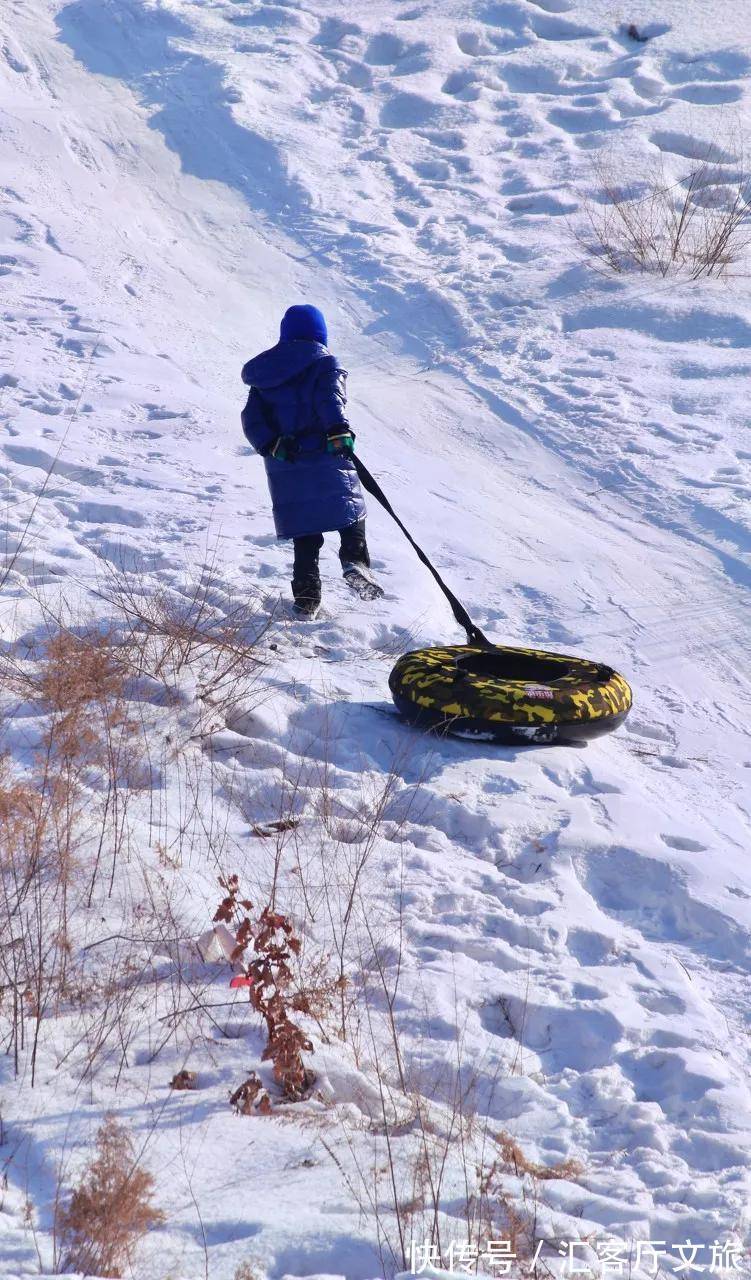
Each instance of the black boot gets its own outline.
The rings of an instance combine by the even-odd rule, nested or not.
[[[297,612],[306,617],[315,617],[321,604],[321,586],[320,577],[312,575],[302,578],[294,578],[292,584],[293,595]]]
[[[365,533],[365,519],[361,520],[340,531],[341,545],[339,555],[343,570],[346,576],[347,569],[357,566],[370,567],[370,560]]]
[[[345,580],[350,588],[363,599],[370,600],[382,597],[384,592],[370,571],[370,559],[365,534],[365,523],[364,519],[340,531],[341,545],[339,554]]]
[[[317,614],[321,601],[321,583],[318,565],[319,550],[323,544],[323,537],[319,533],[294,539],[294,561],[292,591],[297,611],[303,616],[311,618]]]

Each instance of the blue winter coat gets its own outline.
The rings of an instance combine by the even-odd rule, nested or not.
[[[299,448],[294,462],[265,457],[265,465],[272,501],[276,534],[281,539],[342,529],[364,517],[365,505],[356,472],[350,459],[326,453],[326,434],[333,429],[346,426],[346,373],[325,347],[315,341],[295,340],[280,343],[246,363],[242,371],[243,382],[252,388],[241,417],[246,439],[262,455],[278,435],[293,436]]]

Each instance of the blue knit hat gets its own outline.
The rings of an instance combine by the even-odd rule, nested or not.
[[[280,341],[306,340],[317,342],[325,346],[327,345],[327,329],[324,317],[320,310],[314,306],[307,304],[291,306],[286,312],[282,320],[280,328]]]

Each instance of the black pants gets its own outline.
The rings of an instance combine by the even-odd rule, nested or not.
[[[319,533],[294,538],[294,563],[292,587],[295,598],[320,599],[319,554],[324,542],[324,535]],[[350,564],[360,564],[371,565],[365,534],[365,521],[363,519],[338,532],[341,540],[339,556],[343,568]]]

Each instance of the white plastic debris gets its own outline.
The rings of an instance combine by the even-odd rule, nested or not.
[[[224,960],[229,962],[237,944],[235,936],[223,923],[217,923],[204,933],[197,941],[197,946],[200,954],[205,963],[214,963]]]

